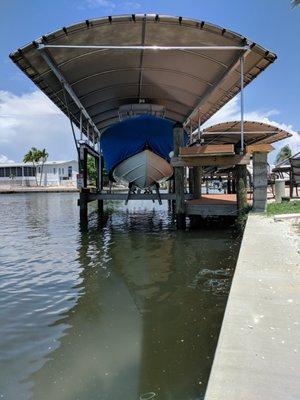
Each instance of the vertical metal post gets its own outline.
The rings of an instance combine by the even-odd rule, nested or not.
[[[198,110],[198,138],[199,142],[201,138],[201,121],[200,110]]]
[[[243,155],[244,151],[244,56],[243,54],[240,58],[240,80],[241,92],[240,103],[241,121],[241,152]]]
[[[184,167],[174,167],[175,191],[175,197],[176,201],[175,205],[177,225],[177,229],[185,229],[186,225],[185,204],[185,200],[184,196],[185,192],[185,180]],[[174,154],[175,158],[179,156],[180,148],[184,146],[184,132],[183,127],[181,123],[175,123],[173,127],[173,134]]]
[[[80,139],[82,142],[83,136],[83,135],[82,128],[83,130],[82,123],[82,111],[80,111]]]
[[[79,170],[83,180],[83,186],[80,190],[79,199],[78,205],[80,206],[80,227],[82,231],[86,231],[88,227],[88,193],[86,193],[87,179],[87,153],[85,148],[81,145],[80,144],[79,151]]]
[[[98,148],[99,156],[97,164],[98,169],[97,172],[97,189],[98,193],[101,193],[103,188],[103,158],[101,154],[101,148],[100,141],[100,137],[98,137]],[[98,200],[98,213],[99,217],[102,217],[103,215],[103,211],[104,207],[103,200]]]
[[[193,135],[193,131],[192,120],[190,120],[190,143],[192,143]]]
[[[87,148],[84,148],[83,161],[83,188],[86,189],[88,185],[88,172],[87,167],[88,157],[88,153],[86,149]]]

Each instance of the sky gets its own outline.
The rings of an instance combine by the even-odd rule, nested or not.
[[[292,8],[290,0],[184,0],[135,0],[131,1],[103,0],[53,0],[49,1],[27,0],[0,0],[0,7],[0,139],[0,162],[19,162],[30,147],[46,148],[52,160],[60,160],[75,159],[76,153],[68,119],[47,98],[9,59],[9,53],[42,35],[82,20],[110,15],[142,13],[166,14],[193,18],[206,21],[234,31],[276,53],[279,58],[245,89],[245,118],[261,121],[283,127],[293,132],[293,137],[288,141],[294,153],[300,150],[300,105],[300,6]],[[207,125],[228,120],[239,119],[239,100],[237,96],[208,121]],[[277,150],[272,153],[271,162],[275,157],[276,151],[287,142],[283,141],[275,146]]]

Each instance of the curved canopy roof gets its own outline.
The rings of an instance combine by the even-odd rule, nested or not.
[[[275,142],[292,136],[292,133],[271,125],[265,123],[252,121],[244,121],[244,141],[246,145],[257,143],[264,144],[270,144]],[[240,141],[241,133],[241,121],[232,121],[230,122],[225,122],[211,126],[203,130],[201,137],[204,139],[205,144],[223,144],[230,143],[235,144]]]
[[[276,59],[276,55],[238,34],[203,21],[160,15],[125,15],[89,20],[66,27],[44,36],[11,54],[11,58],[19,67],[63,112],[67,114],[66,99],[72,119],[78,127],[80,123],[80,109],[84,107],[83,118],[84,130],[88,119],[98,136],[100,130],[118,121],[118,108],[125,104],[146,103],[162,105],[166,108],[166,117],[172,120],[181,122],[192,121],[192,125],[197,126],[199,115],[203,123],[240,91],[240,57],[244,54],[244,86],[249,83]],[[66,84],[67,94],[62,88],[61,80]],[[158,46],[155,50],[144,46]],[[120,46],[135,46],[126,48]],[[74,101],[74,94],[78,100]]]

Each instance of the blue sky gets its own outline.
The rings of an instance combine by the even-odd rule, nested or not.
[[[207,21],[235,31],[273,51],[278,55],[278,60],[246,88],[245,95],[245,108],[248,116],[287,125],[296,131],[300,130],[300,75],[299,71],[300,61],[300,7],[292,8],[289,0],[254,0],[250,1],[238,0],[183,1],[153,0],[149,1],[141,0],[126,1],[104,0],[56,0],[48,1],[26,0],[2,0],[0,6],[1,23],[0,28],[1,39],[0,50],[0,161],[11,160],[19,161],[24,153],[24,147],[34,145],[48,148],[52,159],[72,158],[76,155],[70,131],[65,117],[59,114],[55,107],[48,103],[31,82],[8,58],[10,52],[44,34],[78,21],[108,15],[130,13],[149,13],[168,14],[194,18]],[[235,99],[225,110],[225,116],[235,116],[238,110],[238,103]],[[292,144],[294,150],[298,150],[300,141],[294,137]],[[220,117],[224,117],[224,109]]]

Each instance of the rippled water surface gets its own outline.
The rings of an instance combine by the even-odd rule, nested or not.
[[[0,261],[0,395],[2,399],[19,400],[27,399],[52,400],[138,400],[142,399],[179,400],[196,400],[203,399],[240,242],[231,229],[208,229],[177,232],[166,206],[154,206],[149,202],[134,203],[128,207],[113,205],[107,222],[101,227],[97,222],[97,216],[91,205],[91,226],[88,233],[79,233],[77,194],[21,194],[17,195],[0,195],[0,218],[1,224]]]

